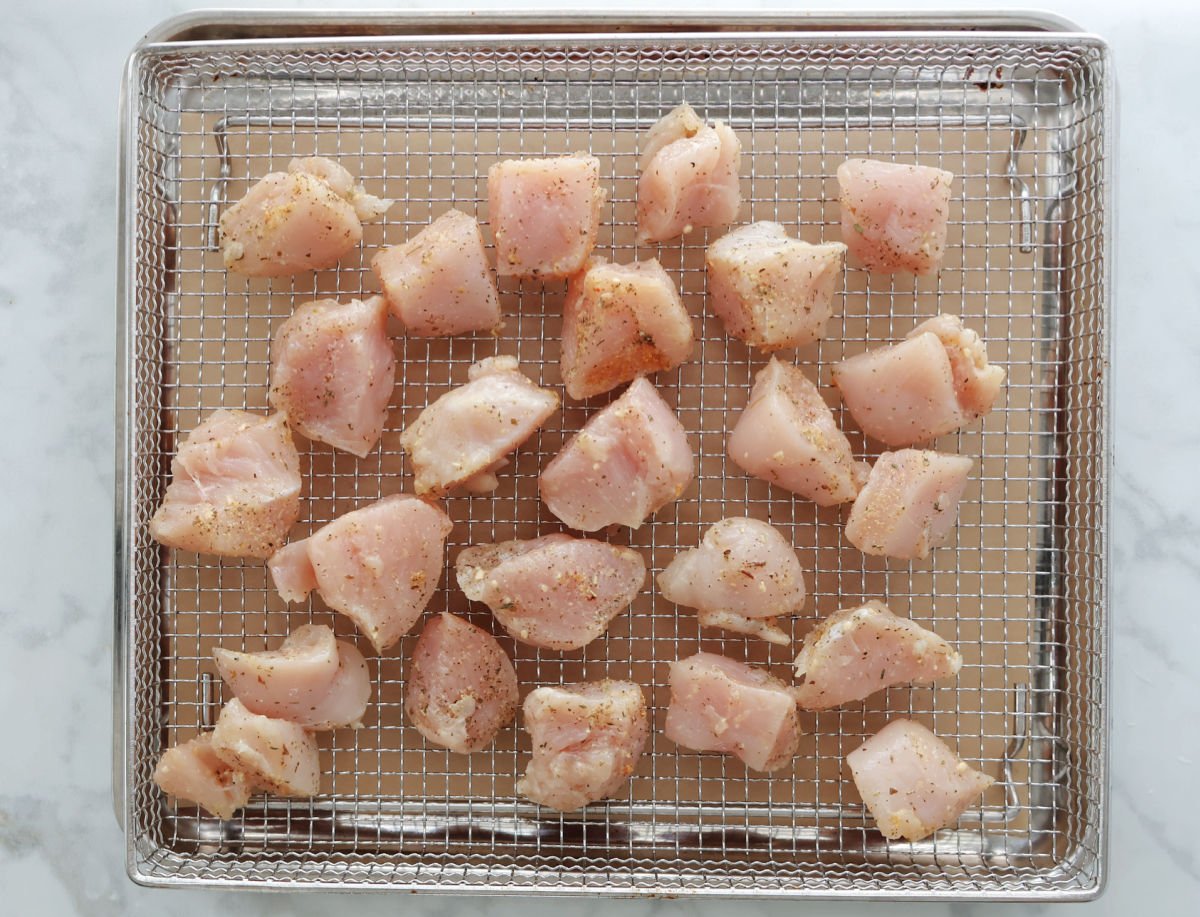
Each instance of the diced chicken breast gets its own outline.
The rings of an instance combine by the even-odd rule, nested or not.
[[[607,196],[599,183],[600,161],[593,156],[572,155],[559,157],[502,161],[490,167],[487,180],[491,223],[496,245],[496,272],[501,276],[555,278],[568,276],[582,269],[596,243],[601,209]]]
[[[852,158],[837,169],[842,217],[842,235],[851,255],[871,272],[908,272],[919,275],[937,273],[945,252],[953,173],[937,168]]]
[[[169,796],[197,805],[218,818],[229,819],[247,803],[255,788],[251,777],[245,772],[226,763],[212,750],[212,733],[206,733],[164,751],[156,766],[153,778],[161,790]]]
[[[555,516],[572,528],[593,532],[615,523],[637,528],[652,514],[680,496],[696,474],[694,453],[682,424],[650,383],[641,377],[633,382],[622,396],[591,417],[544,469],[539,480],[540,495]]]
[[[706,254],[709,301],[714,312],[720,317],[728,334],[766,352],[809,344],[824,336],[826,325],[832,315],[834,294],[841,278],[846,246],[840,243],[811,244],[789,237],[780,223],[758,222],[736,229],[710,245]]]
[[[339,668],[338,642],[332,629],[327,626],[310,624],[298,627],[287,636],[278,649],[258,652],[241,652],[218,647],[213,650],[218,672],[229,687],[250,711],[277,718],[292,719],[284,714],[291,711],[296,700],[321,699],[328,691]]]
[[[532,737],[532,758],[523,777],[518,781],[517,792],[541,805],[561,811],[573,811],[616,793],[634,773],[649,735],[649,717],[641,687],[626,681],[607,680],[537,688],[526,697],[523,707],[525,729]]]
[[[502,322],[497,288],[489,265],[479,224],[474,218],[452,208],[406,242],[383,249],[372,258],[372,268],[378,277],[393,312],[404,325],[408,334],[416,336],[438,336],[497,330]]]
[[[337,194],[345,199],[353,206],[356,216],[362,221],[369,221],[384,215],[394,202],[367,193],[362,184],[356,184],[351,173],[337,162],[325,157],[314,156],[293,158],[289,163],[288,173],[305,173],[321,179]]]
[[[1001,367],[989,365],[983,343],[975,332],[964,327],[958,317],[944,313],[915,327],[902,342],[859,354],[833,366],[833,380],[850,412],[866,434],[891,446],[904,446],[938,437],[971,422],[990,411],[1006,375]]]
[[[463,619],[444,613],[432,618],[425,626],[415,646],[405,685],[404,710],[416,729],[431,742],[459,753],[472,753],[491,744],[498,732],[514,720],[519,701],[517,677],[511,661],[493,636]]]
[[[929,439],[958,428],[966,419],[957,400],[951,367],[944,347],[935,334],[922,334],[897,344],[865,352],[835,365],[832,371],[834,384],[839,388],[847,408],[866,434],[889,445],[902,446]]]
[[[384,428],[395,379],[395,356],[386,328],[386,304],[382,297],[373,297],[365,301],[352,300],[342,305],[334,300],[319,300],[302,304],[278,327],[272,342],[271,384],[268,395],[271,405],[286,417],[291,428],[309,439],[323,442],[363,458],[374,448]]]
[[[319,750],[313,734],[298,724],[249,712],[239,699],[234,698],[223,706],[211,736],[211,747],[217,756],[231,766],[247,773],[255,785],[273,794],[294,797],[310,797],[319,793],[320,773]]]
[[[356,647],[349,642],[336,640],[333,631],[326,625],[304,625],[291,632],[276,651],[240,652],[218,647],[213,650],[218,672],[237,698],[253,713],[291,721],[310,729],[320,730],[360,724],[371,695],[371,682],[366,662]]]
[[[322,699],[314,704],[305,712],[289,718],[313,730],[325,730],[348,726],[360,729],[371,695],[371,679],[367,662],[357,647],[348,641],[338,640],[339,667],[328,691]]]
[[[519,370],[517,362],[512,356],[489,357],[469,368],[467,383],[448,392],[426,407],[401,435],[401,446],[409,454],[415,473],[414,488],[417,494],[444,495],[460,485],[472,492],[487,492],[499,486],[494,472],[506,463],[505,456],[514,451],[544,423],[559,405],[558,395],[550,389],[540,388]]]
[[[881,454],[851,509],[845,528],[846,538],[857,548],[867,554],[910,560],[927,558],[932,550],[944,543],[956,523],[959,505],[974,461],[970,458],[930,451],[905,449]]]
[[[308,538],[288,543],[268,559],[268,568],[277,592],[285,602],[300,602],[305,600],[310,593],[319,589],[315,571],[308,553]]]
[[[151,536],[168,547],[220,556],[266,558],[285,541],[289,530],[299,517],[301,482],[298,454],[282,414],[266,417],[241,411],[220,409],[213,412],[187,436],[171,463],[172,477],[161,504],[149,523]]]
[[[816,388],[800,367],[773,359],[758,374],[747,405],[729,437],[728,452],[733,462],[752,475],[796,493],[822,506],[831,506],[854,499],[867,476],[868,466],[854,459],[849,442],[838,427],[831,411]]]
[[[760,637],[770,642],[785,645],[790,642],[787,634],[776,625],[775,617],[798,614],[804,603],[805,585],[800,563],[789,541],[774,527],[757,519],[735,517],[722,520],[706,530],[699,546],[679,553],[657,577],[661,594],[670,602],[698,609],[699,624]]]
[[[351,619],[380,654],[392,646],[413,626],[435,591],[441,574],[445,541],[454,524],[439,506],[411,495],[393,495],[333,520],[308,538],[291,544],[272,558],[268,565],[281,596],[288,601],[301,601],[314,585],[327,605]],[[300,545],[307,556],[307,570]]]
[[[797,708],[788,686],[765,671],[716,654],[702,652],[670,664],[669,682],[671,692],[664,730],[666,737],[689,750],[732,754],[756,771],[772,771],[788,763],[795,754],[799,744],[800,730]]]
[[[802,648],[795,661],[796,676],[804,681],[794,692],[800,707],[813,710],[825,709],[860,700],[880,690],[903,684],[928,684],[956,675],[963,664],[960,654],[943,638],[907,619],[896,616],[882,602],[870,601],[860,606],[839,610],[820,623],[805,637]]]
[[[515,640],[534,646],[557,650],[573,650],[585,646],[605,632],[612,620],[629,606],[645,583],[646,569],[641,555],[629,548],[558,533],[531,540],[476,545],[463,550],[456,559],[457,582],[470,600],[487,603],[497,620]]]
[[[723,226],[736,220],[741,203],[739,180],[741,145],[734,131],[722,122],[704,123],[690,106],[684,104],[669,113],[651,128],[643,142],[637,198],[638,242],[660,242],[706,227]]]
[[[957,821],[965,809],[995,782],[993,778],[973,769],[955,755],[945,743],[924,726],[908,720],[898,719],[891,722],[845,757],[855,783],[880,832],[888,839],[920,840]]]
[[[959,316],[943,313],[925,321],[912,330],[907,337],[911,339],[927,333],[936,335],[944,347],[952,369],[956,395],[967,423],[986,414],[992,409],[1006,375],[1004,368],[989,364],[984,343],[976,332],[964,326]]]
[[[704,122],[689,104],[684,103],[673,109],[654,123],[646,133],[642,140],[638,166],[640,171],[646,171],[660,150],[681,139],[696,135],[705,127]]]
[[[641,375],[646,375],[674,368],[687,360],[693,349],[693,326],[672,280],[656,259],[618,266],[594,258],[587,270],[571,277],[563,315],[561,366],[568,396],[581,399],[610,390]]]
[[[272,277],[331,267],[362,239],[362,222],[384,214],[392,202],[367,194],[361,185],[356,187],[349,172],[335,162],[319,157],[292,159],[286,172],[269,173],[254,185],[240,201],[226,209],[219,220],[220,242],[225,267],[230,271],[256,277]]]

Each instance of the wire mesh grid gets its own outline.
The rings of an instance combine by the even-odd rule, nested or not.
[[[142,50],[136,66],[127,485],[129,657],[127,816],[132,874],[143,881],[340,884],[459,889],[648,892],[1063,894],[1096,888],[1102,861],[1105,445],[1104,54],[1088,42],[734,38],[438,43]],[[514,786],[528,759],[528,737],[507,729],[492,747],[466,758],[428,744],[402,717],[405,667],[416,633],[370,664],[375,694],[363,728],[322,736],[323,794],[309,802],[259,798],[228,822],[161,798],[149,777],[160,751],[210,725],[225,695],[210,658],[214,645],[261,650],[310,620],[352,637],[354,628],[318,601],[288,608],[273,592],[263,564],[160,550],[145,532],[179,441],[213,407],[265,411],[271,334],[296,303],[316,297],[356,298],[377,289],[368,261],[377,246],[403,241],[452,205],[487,221],[486,168],[500,159],[571,152],[597,155],[609,197],[597,252],[619,262],[657,256],[678,283],[698,334],[693,360],[652,380],[677,411],[697,452],[698,481],[641,529],[601,535],[640,550],[652,574],[644,591],[603,637],[576,654],[541,651],[513,642],[453,584],[453,559],[463,546],[563,530],[536,496],[538,470],[610,395],[565,405],[505,467],[494,495],[451,497],[446,571],[428,612],[453,611],[496,633],[515,660],[522,687],[615,676],[642,684],[658,727],[667,701],[666,663],[704,648],[770,667],[782,677],[803,633],[833,610],[875,597],[953,641],[965,659],[956,685],[888,690],[859,705],[804,716],[805,737],[793,769],[761,776],[730,758],[683,753],[656,730],[628,788],[582,814],[558,815],[516,797]],[[748,477],[726,459],[726,440],[765,359],[729,338],[705,307],[704,248],[718,230],[651,247],[634,242],[637,135],[683,100],[736,129],[744,148],[741,221],[777,220],[810,242],[840,237],[835,168],[850,155],[935,164],[956,173],[947,260],[936,278],[871,276],[851,265],[825,340],[782,356],[802,364],[828,394],[833,362],[903,335],[936,311],[955,312],[987,339],[990,358],[1009,372],[1003,398],[985,421],[934,444],[977,459],[956,532],[930,562],[909,564],[863,556],[842,538],[846,508],[822,509]],[[400,368],[388,426],[377,449],[363,460],[300,440],[307,498],[294,538],[385,494],[411,490],[410,469],[397,443],[402,427],[484,356],[507,352],[539,383],[557,387],[562,285],[501,280],[505,327],[500,334],[421,340],[393,330]],[[227,275],[211,243],[215,215],[262,175],[309,153],[332,156],[395,205],[337,269],[270,281]],[[790,536],[809,578],[810,598],[787,648],[698,628],[694,615],[657,596],[652,577],[714,521],[739,514],[768,520]],[[917,718],[999,782],[954,828],[921,843],[886,843],[874,830],[842,764],[844,755],[895,715]],[[858,455],[877,455],[830,393],[830,400]]]

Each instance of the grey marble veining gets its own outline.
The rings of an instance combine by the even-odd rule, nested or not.
[[[351,901],[323,896],[156,892],[135,887],[124,877],[123,848],[109,796],[115,221],[116,96],[123,57],[145,28],[192,4],[142,1],[10,3],[0,39],[0,177],[5,211],[0,224],[0,315],[7,332],[0,355],[2,458],[6,481],[2,544],[7,586],[0,598],[0,690],[5,740],[0,766],[0,913],[66,915],[322,914],[351,907],[356,914],[555,914],[562,902],[510,899],[358,896]],[[1200,852],[1194,840],[1200,767],[1200,666],[1195,648],[1200,640],[1200,489],[1194,469],[1200,432],[1193,393],[1200,387],[1200,215],[1200,175],[1186,155],[1200,147],[1200,127],[1189,91],[1200,20],[1193,0],[1123,3],[1112,0],[1060,0],[1055,8],[1109,38],[1115,46],[1122,97],[1114,403],[1117,462],[1112,487],[1112,761],[1110,885],[1105,897],[1078,910],[1119,916],[1144,908],[1161,915],[1200,913]],[[792,914],[795,904],[576,901],[573,914]],[[901,912],[967,917],[996,909],[985,905],[910,905]],[[870,905],[813,903],[805,913],[863,914]],[[922,5],[874,0],[876,9]],[[959,0],[963,7],[996,5]]]

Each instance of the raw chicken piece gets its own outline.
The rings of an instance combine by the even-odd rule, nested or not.
[[[308,538],[292,542],[278,550],[268,559],[268,567],[275,587],[281,598],[288,603],[304,601],[311,592],[318,589],[316,574],[308,554]]]
[[[248,774],[228,764],[216,755],[212,747],[212,733],[206,733],[164,751],[156,766],[153,778],[161,790],[168,795],[197,805],[218,818],[229,819],[247,803],[255,788],[252,780]]]
[[[747,405],[729,437],[728,450],[731,460],[750,474],[803,496],[822,506],[831,506],[854,499],[866,478],[869,466],[854,460],[850,445],[838,427],[829,408],[814,385],[799,367],[773,359],[758,374]]]
[[[211,747],[217,756],[231,766],[247,773],[255,785],[278,796],[311,797],[319,792],[320,773],[319,750],[313,735],[303,727],[291,722],[252,713],[235,697],[223,706],[211,736]]]
[[[334,161],[318,157],[292,159],[286,173],[270,172],[254,185],[241,200],[224,211],[219,223],[222,254],[225,267],[230,271],[256,277],[272,277],[331,267],[362,239],[362,222],[383,215],[393,202],[368,195],[361,185],[355,186],[351,174]]]
[[[448,392],[426,407],[404,431],[400,440],[402,448],[409,454],[415,473],[414,488],[417,494],[444,495],[460,485],[475,493],[493,491],[499,484],[494,472],[507,463],[504,456],[516,449],[538,429],[559,405],[559,398],[553,390],[540,388],[519,370],[516,359],[507,356],[489,357],[469,368],[467,383]]]
[[[989,365],[984,343],[977,333],[965,327],[959,317],[951,314],[940,314],[918,325],[907,337],[912,338],[928,333],[935,334],[941,341],[952,368],[957,399],[968,422],[988,413],[992,408],[1006,375],[1004,368]]]
[[[372,258],[372,268],[378,277],[394,314],[404,325],[408,334],[416,336],[452,335],[476,331],[496,331],[501,323],[500,305],[494,278],[490,269],[479,224],[473,217],[452,208],[407,242],[383,249]]]
[[[958,317],[944,313],[915,327],[902,342],[862,353],[833,366],[833,379],[850,411],[865,433],[891,446],[905,446],[950,432],[990,411],[1005,377],[1004,369],[989,365],[984,345],[976,333],[964,327]]]
[[[922,334],[899,343],[860,354],[833,366],[832,376],[848,409],[865,433],[889,445],[902,446],[929,439],[956,429],[966,421],[955,392],[951,367],[944,347],[935,334]]]
[[[502,276],[554,278],[568,276],[583,268],[596,242],[600,219],[600,212],[607,195],[599,186],[599,160],[591,156],[574,155],[562,157],[503,161],[490,167],[488,177],[490,220],[496,242],[496,272]]]
[[[944,255],[953,173],[936,168],[852,158],[838,167],[837,176],[839,182],[843,240],[851,253],[871,272],[909,272],[920,275],[937,273]]]
[[[371,695],[371,683],[369,669],[362,654],[355,645],[347,641],[338,640],[339,666],[338,671],[325,697],[306,712],[290,718],[314,730],[322,730],[348,726],[360,729]]]
[[[924,726],[908,720],[898,719],[891,722],[845,757],[857,788],[883,836],[890,839],[920,840],[955,822],[966,808],[995,782],[992,778],[973,769],[955,756],[948,746]]]
[[[386,328],[386,304],[382,297],[373,297],[365,301],[353,300],[343,305],[334,300],[319,300],[302,304],[277,329],[272,344],[272,366],[269,402],[286,417],[292,429],[311,440],[318,440],[363,458],[375,446],[385,425],[395,378],[395,356]]]
[[[289,545],[270,559],[269,568],[278,591],[286,601],[301,601],[315,585],[326,605],[350,618],[380,654],[393,645],[413,626],[435,591],[441,573],[445,540],[454,525],[444,511],[434,504],[410,495],[393,495],[335,519],[306,539]]]
[[[869,601],[863,605],[839,610],[820,623],[805,637],[802,648],[795,661],[795,672],[805,681],[793,692],[800,706],[812,710],[825,709],[863,699],[877,691],[899,684],[928,684],[957,674],[962,664],[961,657],[946,640],[907,619],[898,617],[879,601]]]
[[[656,578],[661,592],[668,601],[698,609],[699,624],[757,636],[770,642],[785,645],[790,642],[788,635],[775,624],[774,617],[798,614],[805,600],[805,584],[799,561],[789,541],[775,527],[755,519],[735,517],[722,520],[706,530],[699,546],[679,553]]]
[[[406,682],[404,707],[407,715],[419,732],[429,741],[459,753],[471,753],[489,745],[501,729],[513,721],[519,702],[517,677],[511,661],[491,634],[460,618],[444,613],[427,622],[416,644]]]
[[[670,664],[669,682],[671,693],[664,730],[666,737],[687,749],[733,754],[754,770],[771,771],[787,764],[796,752],[801,734],[796,705],[788,687],[765,671],[716,654],[702,652]]]
[[[732,231],[709,246],[706,257],[710,304],[730,335],[766,352],[809,344],[824,336],[826,324],[832,315],[835,290],[842,273],[846,246],[840,243],[811,244],[788,237],[783,226],[772,222],[757,222]]]
[[[352,205],[356,215],[362,221],[369,221],[384,215],[394,202],[367,193],[362,184],[355,184],[352,174],[337,162],[325,157],[314,156],[293,158],[289,163],[288,173],[305,173],[321,179],[336,193]]]
[[[741,145],[732,129],[718,120],[707,126],[688,104],[676,108],[653,126],[645,137],[640,161],[641,173],[637,192],[638,242],[661,242],[703,227],[721,226],[735,221],[741,202],[739,179]]]
[[[640,554],[628,548],[560,533],[529,540],[471,546],[459,554],[456,563],[458,584],[469,599],[486,603],[502,626],[514,638],[529,645],[558,650],[573,650],[583,647],[604,633],[613,618],[627,608],[645,583],[645,564]]]
[[[929,451],[908,449],[880,454],[851,510],[845,528],[846,539],[864,553],[910,560],[927,558],[931,550],[944,542],[955,525],[958,509],[973,462],[971,458]]]
[[[672,280],[656,259],[624,265],[610,264],[594,258],[586,271],[571,278],[564,307],[561,358],[562,375],[570,398],[581,399],[610,390],[637,377],[677,367],[689,357],[693,348],[693,326]]]
[[[360,724],[371,694],[370,676],[363,656],[352,643],[336,640],[332,630],[324,625],[304,625],[291,632],[277,650],[252,653],[216,648],[214,652],[218,672],[235,695],[251,712],[274,718],[285,719],[314,730],[321,730]]]
[[[326,625],[301,625],[292,631],[275,651],[245,652],[216,647],[213,652],[218,671],[229,687],[250,711],[277,718],[293,719],[283,711],[291,712],[297,705],[295,700],[323,699],[332,684],[339,667],[338,643],[333,631]]]
[[[165,546],[221,556],[268,558],[281,544],[300,515],[301,477],[299,471],[299,457],[282,415],[260,416],[243,411],[215,410],[187,436],[172,461],[172,479],[149,525],[151,535]]]
[[[542,498],[553,514],[569,526],[584,531],[595,531],[612,524],[622,524],[637,529],[650,515],[680,496],[695,475],[695,458],[684,428],[650,383],[641,377],[633,382],[622,396],[591,417],[543,471],[538,484]]]
[[[524,699],[524,727],[532,739],[532,758],[523,777],[518,781],[517,792],[538,804],[562,811],[572,811],[614,794],[633,774],[649,735],[648,711],[641,688],[629,681],[606,680],[535,689]]]

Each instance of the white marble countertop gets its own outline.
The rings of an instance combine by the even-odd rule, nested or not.
[[[0,761],[0,912],[16,915],[315,914],[351,906],[357,914],[553,914],[565,905],[551,900],[359,896],[351,904],[321,896],[151,891],[134,886],[124,875],[122,842],[110,801],[111,536],[113,468],[116,99],[123,59],[145,29],[196,4],[176,0],[43,0],[5,3],[0,51],[0,170],[5,216],[0,222],[0,311],[10,323],[0,362],[6,506],[2,538],[8,589],[0,605],[0,683],[5,739]],[[1190,448],[1198,445],[1195,392],[1200,388],[1200,280],[1195,253],[1200,247],[1200,172],[1182,154],[1200,147],[1194,97],[1176,88],[1191,85],[1200,33],[1200,9],[1193,0],[1057,0],[1056,11],[1107,37],[1115,48],[1122,100],[1114,396],[1117,459],[1112,486],[1112,757],[1110,882],[1105,896],[1080,910],[1122,916],[1142,907],[1157,915],[1200,913],[1200,846],[1194,843],[1200,770],[1200,618],[1194,606],[1200,583],[1200,493]],[[572,911],[640,915],[652,912],[790,914],[796,904],[577,901]],[[987,905],[909,905],[899,910],[937,915],[976,913]],[[806,912],[864,913],[867,904],[805,905]],[[863,6],[885,9],[915,4],[876,0]],[[998,5],[956,0],[966,8]],[[737,8],[770,6],[750,0]],[[692,10],[708,4],[675,2]]]

